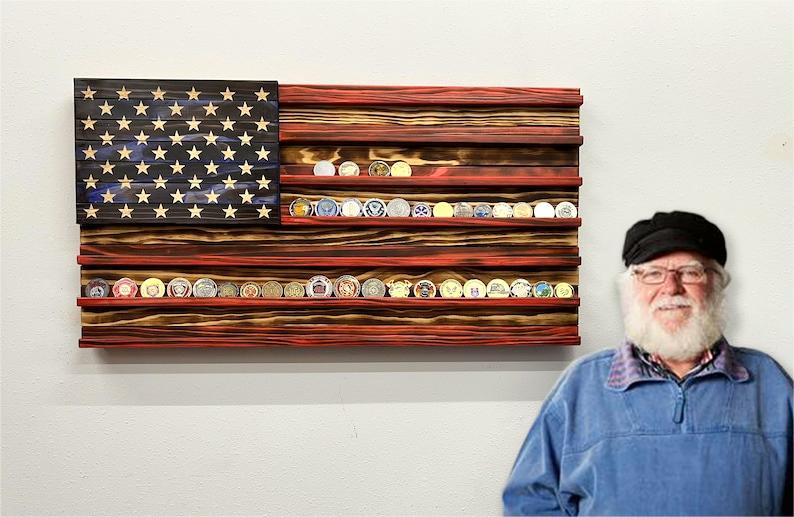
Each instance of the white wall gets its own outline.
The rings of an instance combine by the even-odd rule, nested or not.
[[[616,344],[622,334],[613,280],[626,227],[656,210],[685,209],[701,212],[725,229],[732,273],[729,337],[734,344],[761,348],[792,369],[792,2],[684,2],[538,3],[515,0],[499,2],[90,2],[4,2],[2,14],[2,505],[5,514],[499,514],[500,489],[539,404],[563,368],[575,357]],[[74,223],[72,77],[213,78],[270,78],[286,83],[567,86],[583,88],[582,198],[581,347],[561,350],[284,350],[104,351],[78,349],[79,313],[76,305],[78,226]]]

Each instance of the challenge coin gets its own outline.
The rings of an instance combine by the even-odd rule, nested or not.
[[[364,282],[361,286],[361,292],[364,297],[384,297],[386,293],[386,287],[382,281],[376,278],[370,278]]]
[[[561,218],[573,218],[577,217],[577,209],[575,205],[567,201],[563,201],[555,207],[555,213],[556,217]]]
[[[381,200],[377,198],[373,198],[367,200],[364,204],[363,211],[364,215],[368,217],[384,217],[386,214],[386,207],[385,203]]]
[[[505,280],[497,278],[493,279],[487,284],[486,291],[487,296],[493,298],[506,298],[510,296],[510,290],[509,286]]]
[[[556,297],[563,298],[570,298],[574,296],[574,290],[573,286],[568,283],[560,282],[555,287],[554,292]]]
[[[113,286],[112,290],[114,297],[135,297],[138,291],[138,287],[135,281],[127,277],[123,277],[116,281]]]
[[[396,280],[385,284],[388,288],[389,296],[397,298],[402,298],[410,296],[410,288],[413,284],[407,280]]]
[[[368,174],[371,176],[388,176],[390,173],[390,167],[385,161],[378,160],[371,163],[368,168]]]
[[[453,215],[455,217],[473,217],[474,211],[473,207],[469,203],[463,202],[459,202],[454,204]]]
[[[513,217],[518,218],[527,218],[532,217],[532,209],[530,204],[525,202],[518,202],[513,205]]]
[[[391,165],[391,176],[402,177],[407,177],[412,175],[412,171],[411,167],[407,162],[403,161],[398,161]]]
[[[554,296],[554,291],[550,283],[543,281],[538,281],[533,287],[533,296],[540,298],[546,298]]]
[[[489,204],[483,204],[479,204],[475,206],[474,211],[474,217],[490,217],[492,214],[492,210]]]
[[[151,277],[143,281],[140,289],[142,297],[163,297],[165,294],[165,285],[161,280],[157,278]]]
[[[498,202],[493,206],[492,213],[493,218],[509,218],[513,216],[513,209],[508,203],[504,202]]]
[[[261,292],[260,286],[254,282],[244,282],[240,287],[240,297],[249,298],[256,298],[260,296]]]
[[[532,284],[524,278],[520,278],[513,281],[510,286],[510,292],[513,297],[524,298],[531,297],[532,293]]]
[[[546,202],[540,202],[535,205],[534,210],[534,216],[538,218],[551,218],[555,217],[555,212],[554,208],[550,203]]]
[[[347,198],[342,201],[341,206],[341,215],[348,217],[357,217],[361,215],[363,211],[363,206],[361,202],[357,199],[353,198]]]
[[[335,166],[331,161],[325,160],[321,160],[316,163],[313,168],[313,172],[315,176],[334,176],[336,172]]]
[[[339,172],[338,170],[340,176],[359,176],[360,172],[359,166],[355,162],[351,161],[343,161],[339,166]]]
[[[194,282],[193,287],[193,293],[194,297],[213,297],[217,296],[218,292],[218,288],[216,283],[212,279],[208,278],[201,278]]]
[[[313,208],[311,202],[307,199],[303,198],[300,198],[293,200],[289,207],[289,211],[290,215],[297,217],[304,217],[311,216],[313,212]]]
[[[361,287],[357,277],[350,275],[342,275],[334,281],[333,288],[333,292],[336,297],[345,298],[359,297]]]
[[[440,285],[439,290],[442,297],[447,298],[459,298],[463,296],[463,287],[459,281],[455,279],[445,279]]]
[[[433,217],[452,217],[454,213],[454,210],[451,204],[442,201],[437,203],[433,207]]]
[[[298,282],[293,281],[286,284],[284,288],[284,293],[285,297],[292,298],[300,298],[304,296],[305,292],[304,285]]]
[[[84,292],[86,297],[96,298],[105,297],[109,296],[110,292],[110,287],[108,283],[104,279],[100,278],[95,278],[90,280],[89,280],[85,287]]]
[[[464,297],[469,298],[482,298],[486,296],[486,286],[483,282],[478,279],[471,279],[464,283],[463,287],[463,291]]]
[[[411,208],[409,203],[405,199],[399,198],[394,198],[389,201],[386,206],[386,212],[389,217],[408,217],[411,213]]]
[[[172,297],[188,297],[191,295],[192,289],[191,283],[187,279],[180,277],[178,277],[171,280],[167,285],[166,290],[167,296]]]
[[[262,296],[266,298],[278,298],[282,297],[283,293],[283,289],[282,285],[278,282],[274,280],[266,281],[262,286]]]
[[[335,200],[328,198],[323,198],[316,202],[315,209],[315,215],[323,217],[330,217],[337,216],[339,212],[339,208]]]
[[[420,202],[415,204],[412,211],[412,217],[432,217],[432,210],[427,203]]]
[[[239,295],[239,289],[237,285],[231,282],[224,282],[219,284],[217,288],[219,297],[229,298],[238,297]]]
[[[418,298],[431,298],[435,297],[436,293],[436,288],[435,284],[431,281],[427,279],[422,279],[415,284],[413,288],[414,296]]]
[[[323,275],[316,275],[309,279],[306,285],[306,294],[310,297],[330,297],[332,293],[332,284],[329,278]]]

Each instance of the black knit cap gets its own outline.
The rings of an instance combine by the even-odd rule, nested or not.
[[[679,251],[694,251],[717,261],[720,265],[724,266],[727,258],[724,236],[718,227],[700,215],[688,212],[674,211],[672,212],[657,212],[651,219],[638,221],[627,231],[622,254],[624,265],[639,264],[670,252]]]

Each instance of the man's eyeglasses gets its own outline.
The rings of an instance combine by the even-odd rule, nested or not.
[[[637,268],[632,271],[632,275],[639,279],[639,281],[645,284],[655,285],[664,283],[667,277],[670,272],[674,273],[680,280],[684,284],[700,284],[705,283],[707,277],[706,272],[709,270],[701,265],[687,265],[672,269],[652,266]]]

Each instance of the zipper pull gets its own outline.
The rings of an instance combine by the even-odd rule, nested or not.
[[[684,393],[680,393],[677,397],[674,412],[673,419],[674,423],[679,424],[683,421],[683,416],[685,401],[683,394]]]

